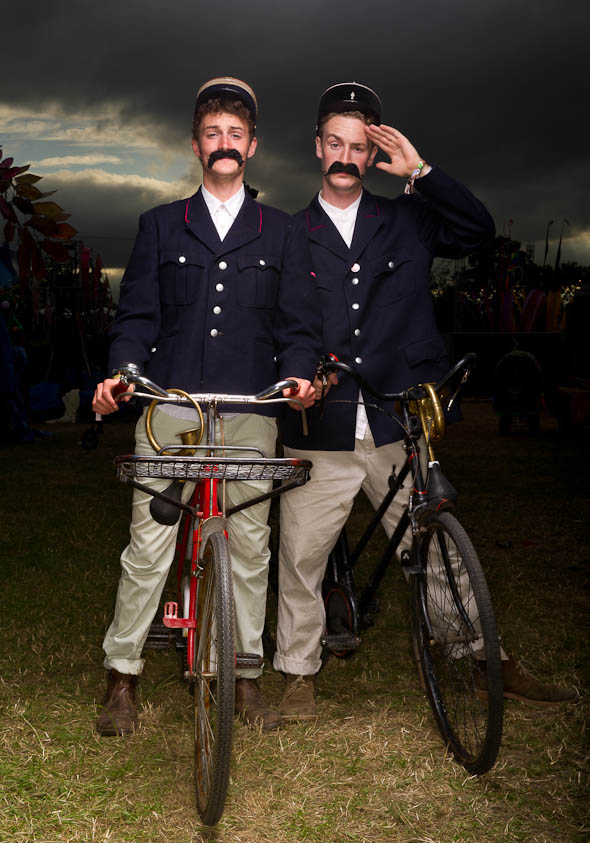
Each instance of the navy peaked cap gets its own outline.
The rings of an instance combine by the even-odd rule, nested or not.
[[[317,131],[323,117],[331,113],[344,113],[352,111],[358,111],[375,120],[377,124],[381,124],[381,100],[370,87],[354,82],[336,84],[325,90],[320,99],[318,111]]]

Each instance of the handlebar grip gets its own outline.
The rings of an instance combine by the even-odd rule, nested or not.
[[[123,393],[127,391],[128,387],[122,379],[120,379],[117,384],[114,385],[111,391],[112,396],[114,398],[118,395]]]

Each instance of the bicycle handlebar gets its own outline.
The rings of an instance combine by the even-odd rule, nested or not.
[[[361,387],[374,397],[380,400],[394,401],[392,400],[404,401],[418,399],[423,397],[423,388],[418,385],[398,393],[383,393],[376,390],[353,368],[349,365],[340,361],[331,354],[321,360],[318,369],[319,376],[338,371],[342,371],[351,376],[357,383]],[[464,378],[468,377],[477,362],[477,356],[473,353],[468,353],[455,364],[444,377],[434,388],[438,394],[459,371],[464,370]]]
[[[113,387],[112,394],[115,399],[119,400],[129,393],[139,398],[157,398],[163,402],[174,403],[186,403],[186,399],[180,395],[169,392],[141,374],[138,365],[131,363],[125,363],[112,374],[120,376],[120,382]],[[237,395],[214,393],[191,394],[191,399],[198,403],[208,403],[212,402],[229,404],[270,403],[293,402],[299,404],[302,414],[302,423],[304,435],[308,435],[307,422],[304,405],[299,399],[282,397],[278,398],[271,397],[281,394],[287,388],[296,393],[298,385],[294,379],[286,379],[275,383],[254,395]],[[127,387],[133,384],[149,390],[151,394],[140,393],[136,390],[132,393],[127,392]]]

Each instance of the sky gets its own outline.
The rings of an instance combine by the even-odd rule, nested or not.
[[[563,229],[562,260],[590,264],[590,77],[588,0],[423,0],[419,3],[396,0],[296,0],[224,0],[220,3],[185,0],[103,0],[102,4],[83,0],[21,0],[4,19],[0,71],[0,140],[4,154],[44,178],[38,187],[52,191],[86,244],[99,251],[115,289],[130,253],[142,210],[192,194],[201,182],[201,169],[191,150],[191,125],[196,91],[205,80],[222,74],[244,78],[255,90],[259,103],[258,150],[247,168],[246,180],[260,190],[259,200],[293,212],[307,205],[320,186],[320,168],[313,149],[317,104],[323,90],[334,83],[355,80],[375,89],[383,101],[383,121],[404,133],[423,156],[469,186],[491,211],[499,234],[509,233],[524,244],[535,243],[535,261],[543,263],[546,226],[551,219],[549,263],[554,262],[558,238]],[[404,189],[401,180],[373,169],[364,184],[381,195],[394,196]]]

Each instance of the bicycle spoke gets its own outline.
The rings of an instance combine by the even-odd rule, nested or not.
[[[479,659],[491,660],[493,676],[500,677],[499,645],[487,586],[474,550],[465,533],[453,517],[447,514],[432,516],[426,527],[426,533],[422,545],[423,563],[426,574],[416,577],[413,587],[413,632],[415,648],[421,664],[422,674],[437,722],[445,739],[460,762],[472,772],[485,772],[493,764],[499,748],[502,718],[502,697],[496,684],[492,694],[481,695]]]

